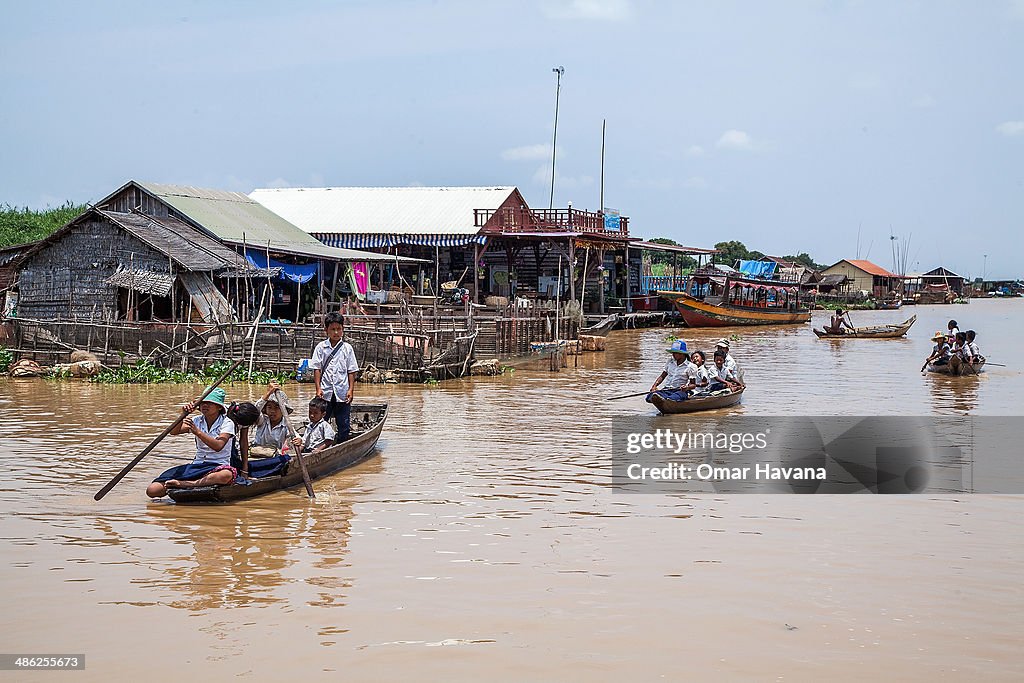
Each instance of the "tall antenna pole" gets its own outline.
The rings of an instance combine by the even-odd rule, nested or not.
[[[604,208],[604,194],[605,176],[604,172],[605,168],[605,145],[606,119],[603,119],[602,124],[601,153],[600,186],[600,199],[598,208],[600,213],[603,214]]]
[[[564,67],[560,66],[551,70],[556,73],[556,101],[554,121],[554,127],[552,147],[552,158],[551,187],[549,201],[549,209],[553,209],[553,197],[555,182],[555,164],[556,156],[557,128],[560,88],[560,82],[561,78],[564,73]]]

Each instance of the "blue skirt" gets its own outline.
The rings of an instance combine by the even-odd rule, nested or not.
[[[670,389],[666,390],[660,390],[649,394],[646,398],[646,402],[651,403],[651,399],[654,394],[658,394],[665,399],[675,401],[681,401],[686,400],[689,396],[689,391],[678,389]]]
[[[234,470],[230,465],[219,463],[206,462],[202,463],[190,463],[172,468],[165,471],[152,481],[157,482],[164,482],[169,480],[192,481],[200,479],[210,473],[220,468],[230,468]]]

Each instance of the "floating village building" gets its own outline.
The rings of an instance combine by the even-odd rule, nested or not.
[[[898,275],[887,270],[869,261],[861,259],[843,259],[822,271],[822,275],[826,278],[831,275],[841,275],[846,277],[848,284],[844,283],[852,292],[865,291],[871,296],[880,298],[888,296],[892,292],[898,291],[902,278]]]

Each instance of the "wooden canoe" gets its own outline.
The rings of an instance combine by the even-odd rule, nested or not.
[[[729,394],[676,401],[666,399],[657,394],[652,397],[651,402],[662,414],[671,414],[688,413],[729,407],[738,404],[741,400],[744,389]]]
[[[961,360],[956,357],[952,357],[949,363],[945,364],[937,365],[929,363],[926,371],[935,373],[959,376],[971,376],[976,375],[981,372],[986,362],[984,358],[975,361],[973,365]]]
[[[353,404],[351,410],[351,437],[346,441],[313,454],[304,455],[304,460],[311,480],[315,480],[355,465],[372,455],[386,420],[388,409],[388,404]],[[253,478],[248,485],[234,483],[226,486],[211,486],[169,489],[167,495],[177,503],[222,503],[251,498],[280,490],[302,485],[303,481],[300,468],[293,458],[284,474],[257,479]]]
[[[682,292],[658,292],[658,295],[671,301],[688,327],[714,327],[803,323],[810,321],[810,310],[805,308],[773,308],[744,306],[699,299]]]
[[[902,323],[857,328],[853,331],[849,331],[841,334],[829,333],[815,328],[813,331],[819,338],[828,338],[832,339],[847,338],[897,338],[905,336],[910,327],[916,322],[916,314]]]
[[[600,336],[605,337],[615,326],[619,320],[619,314],[615,313],[607,316],[596,324],[583,328],[579,328],[578,335]]]

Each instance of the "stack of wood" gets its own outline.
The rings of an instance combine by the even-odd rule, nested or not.
[[[492,359],[474,362],[470,368],[470,374],[476,376],[489,376],[500,375],[504,369],[497,359]]]
[[[606,337],[587,335],[580,335],[579,340],[583,351],[593,352],[605,350]]]

